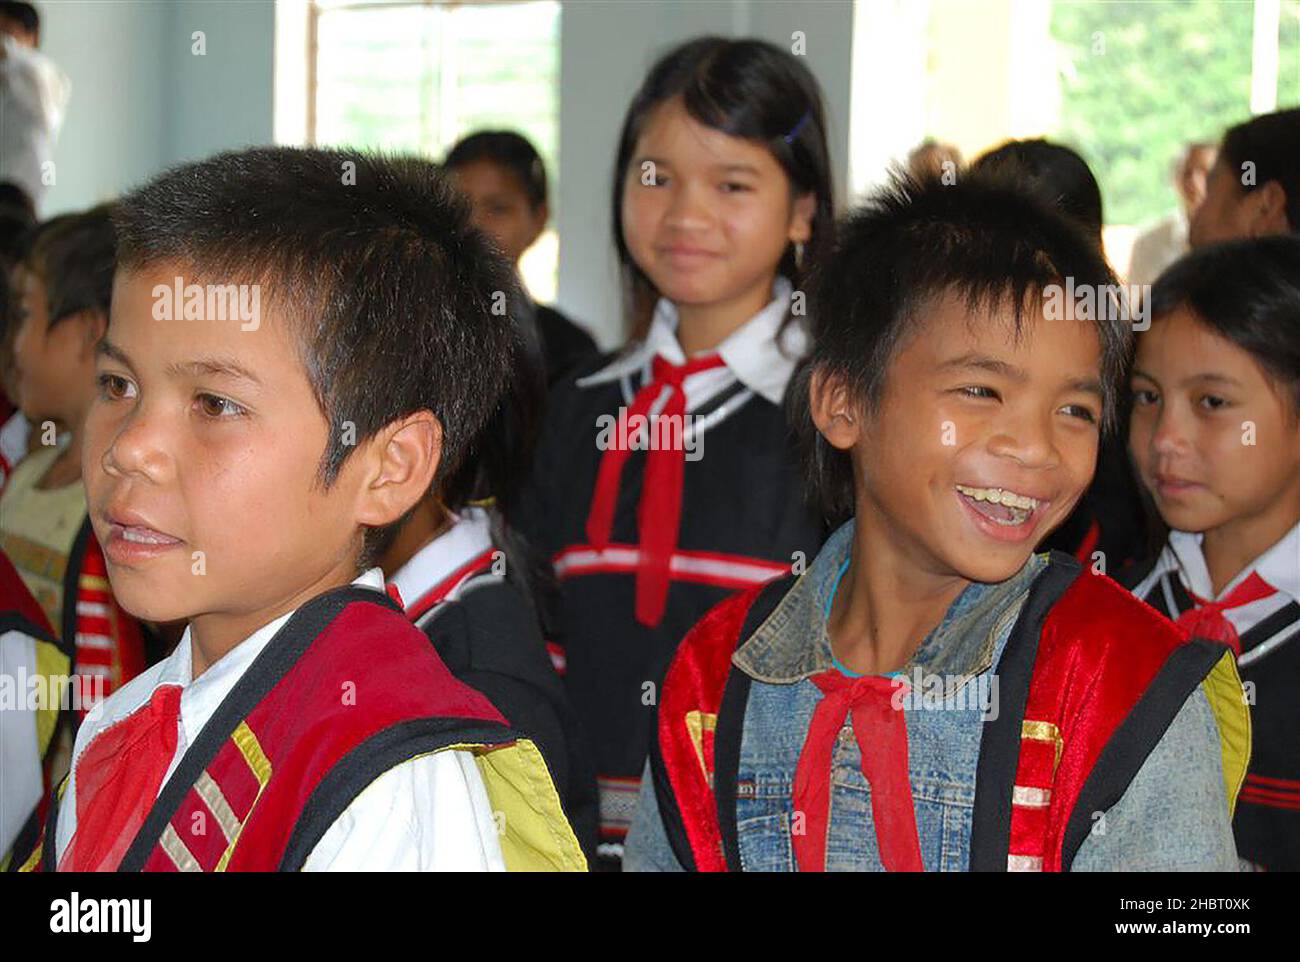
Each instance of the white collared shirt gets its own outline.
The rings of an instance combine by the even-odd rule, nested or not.
[[[421,547],[389,580],[397,589],[404,606],[408,611],[428,592],[439,585],[459,569],[493,547],[489,514],[484,508],[468,507],[455,517],[450,527]]]
[[[809,349],[809,336],[800,322],[788,324],[778,343],[777,334],[788,313],[793,292],[792,283],[778,274],[773,285],[773,299],[761,310],[731,334],[713,352],[721,357],[726,366],[693,374],[684,380],[687,411],[693,411],[739,380],[750,391],[777,405],[781,405],[786,387],[796,365]],[[676,366],[688,362],[676,335],[679,320],[676,306],[665,297],[658,301],[646,339],[635,343],[607,366],[577,382],[579,387],[607,383],[640,372],[647,381],[652,360],[658,355]]]
[[[1145,598],[1165,574],[1173,572],[1187,591],[1199,598],[1215,602],[1224,598],[1254,572],[1277,591],[1270,596],[1224,610],[1223,614],[1240,636],[1291,602],[1300,603],[1300,523],[1233,578],[1219,594],[1214,592],[1211,578],[1202,550],[1203,534],[1173,530],[1156,564],[1134,591],[1139,598]],[[1260,657],[1300,631],[1300,619],[1278,634],[1243,654],[1240,663],[1246,664]]]
[[[406,761],[385,772],[360,793],[329,828],[303,864],[306,871],[447,870],[505,870],[491,806],[471,752],[450,749]],[[263,626],[194,679],[189,628],[170,655],[110,696],[99,709],[87,716],[77,734],[69,782],[58,813],[56,852],[61,859],[75,828],[75,770],[80,756],[93,737],[148,703],[157,688],[171,684],[181,688],[177,749],[162,785],[166,783],[218,707],[274,635],[292,617],[292,611]],[[374,567],[357,578],[352,584],[384,591],[382,571]]]

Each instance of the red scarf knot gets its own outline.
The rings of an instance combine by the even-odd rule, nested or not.
[[[1240,638],[1232,623],[1224,616],[1223,612],[1272,595],[1277,591],[1261,578],[1256,571],[1252,573],[1220,601],[1207,601],[1188,592],[1196,606],[1182,613],[1176,620],[1176,625],[1185,631],[1189,637],[1198,637],[1229,645],[1236,656],[1240,656]]]
[[[829,823],[831,769],[835,741],[849,714],[861,757],[861,770],[871,789],[871,803],[881,861],[887,871],[923,871],[908,765],[908,747],[906,723],[900,700],[909,689],[905,679],[870,675],[852,679],[833,669],[810,678],[824,694],[816,707],[796,769],[794,787],[794,808],[804,816],[804,831],[793,833],[793,847],[799,871],[824,871]]]

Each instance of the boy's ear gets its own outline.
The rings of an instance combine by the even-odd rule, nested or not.
[[[819,431],[834,448],[841,450],[851,449],[863,435],[862,415],[847,384],[840,377],[819,370],[813,373],[809,385],[809,401],[812,420]]]
[[[810,191],[795,198],[792,210],[788,239],[790,243],[806,244],[811,240],[813,219],[816,213],[817,197],[814,192]]]
[[[1252,205],[1249,220],[1249,236],[1254,237],[1269,236],[1288,233],[1292,228],[1288,221],[1286,211],[1287,199],[1285,190],[1278,181],[1274,180],[1262,185],[1247,195],[1247,202]]]
[[[365,526],[380,527],[396,522],[427,493],[436,474],[441,458],[443,435],[441,424],[431,411],[422,410],[388,424],[367,442],[367,470],[360,493],[357,522]]]

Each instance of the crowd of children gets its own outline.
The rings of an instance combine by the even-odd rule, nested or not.
[[[966,165],[936,145],[838,220],[823,96],[801,60],[765,42],[705,37],[680,45],[655,62],[626,110],[609,195],[630,340],[607,355],[569,318],[527,296],[517,266],[548,220],[546,169],[529,141],[510,131],[480,131],[455,144],[442,164],[321,149],[249,148],[182,165],[105,206],[36,223],[23,205],[1,208],[5,290],[0,370],[0,648],[4,677],[43,680],[47,697],[13,707],[0,739],[0,859],[28,870],[444,869],[1102,871],[1300,869],[1300,562],[1300,109],[1261,116],[1226,132],[1188,231],[1193,247],[1132,304],[1104,256],[1101,190],[1079,154],[1048,141],[1014,141]]]

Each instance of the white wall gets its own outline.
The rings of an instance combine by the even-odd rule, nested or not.
[[[220,149],[271,141],[274,3],[270,0],[49,0],[37,4],[43,20],[42,48],[72,79],[72,94],[65,123],[55,151],[56,179],[43,205],[45,216],[80,209],[115,196],[178,162],[201,157]],[[203,31],[206,51],[202,57],[194,54],[194,31]]]
[[[563,309],[589,328],[603,346],[612,347],[623,339],[615,255],[610,234],[610,186],[617,139],[626,107],[651,64],[672,46],[697,35],[756,36],[790,49],[792,32],[804,31],[807,63],[822,85],[828,110],[835,175],[842,195],[848,168],[848,133],[853,7],[849,0],[770,2],[763,0],[565,0],[561,23],[560,194],[556,208],[556,225],[561,237],[558,302]]]

